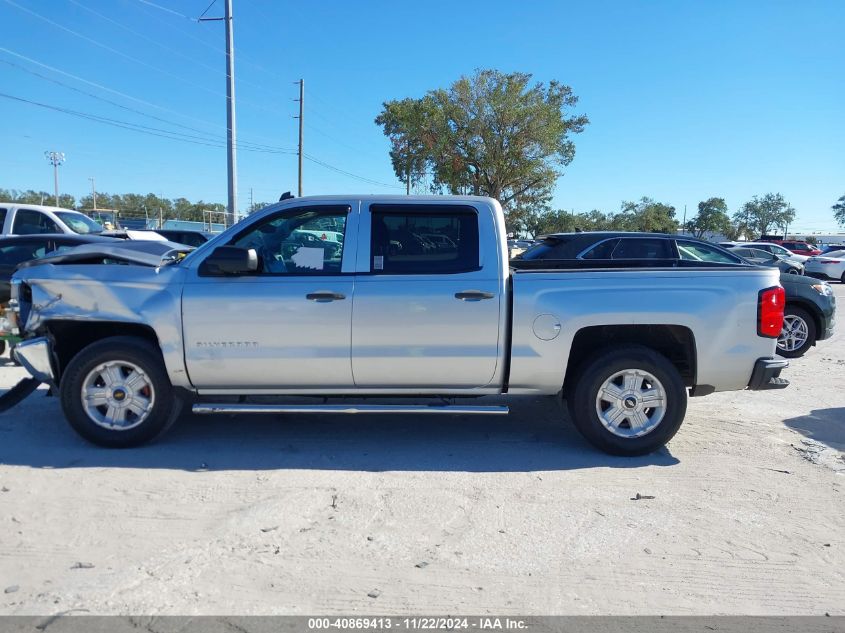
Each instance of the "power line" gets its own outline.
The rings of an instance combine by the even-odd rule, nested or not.
[[[123,23],[86,6],[77,0],[67,0],[82,9],[126,31],[155,45],[168,52],[176,55],[199,66],[217,73],[219,69],[204,62],[187,55],[178,50],[127,26]],[[263,85],[239,78],[238,83],[249,85],[263,91],[266,89]],[[206,10],[210,9],[217,0],[213,0]]]
[[[201,145],[219,148],[226,147],[222,141],[216,142],[212,139],[204,139],[190,135],[133,123],[111,118],[43,103],[4,93],[0,93],[0,97],[36,106],[108,125],[154,136]],[[253,147],[238,147],[242,150],[274,154],[295,154],[294,150],[251,148]]]
[[[183,18],[193,21],[195,19],[167,7],[165,7],[157,4],[149,0],[137,0],[140,2],[147,5],[154,7],[158,9]]]
[[[225,144],[192,139],[189,135],[184,135],[172,131],[149,127],[69,109],[50,105],[4,93],[0,93],[0,97],[20,102],[99,123],[157,137],[217,148],[224,148]],[[386,183],[355,174],[337,167],[308,154],[303,154],[304,158],[327,169],[370,184],[392,188],[401,188],[400,186]],[[240,149],[262,153],[294,155],[296,151],[290,150],[286,151],[240,147]]]
[[[2,0],[5,2],[42,20],[53,26],[73,35],[103,49],[146,67],[162,74],[173,78],[183,83],[218,96],[220,93],[199,84],[193,82],[185,78],[153,65],[145,61],[134,57],[71,29],[26,7],[22,6],[11,0]]]
[[[183,114],[179,112],[132,96],[66,72],[4,48],[0,47],[0,51],[7,53],[41,67],[95,87],[131,100],[190,120],[194,120],[217,128],[225,130],[226,126]],[[112,105],[173,126],[207,135],[212,134],[203,130],[176,122],[141,111],[69,85],[56,79],[48,77],[7,60],[0,60],[3,63],[40,78]],[[249,145],[264,148],[290,150],[290,148],[282,148],[274,146],[242,141],[243,146]]]
[[[324,162],[309,154],[304,154],[304,158],[323,167],[350,177],[359,180],[372,184],[386,187],[402,189],[402,187],[398,185],[385,183],[364,177],[344,170]]]

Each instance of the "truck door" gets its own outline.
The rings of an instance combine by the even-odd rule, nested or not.
[[[494,244],[498,239],[493,230],[485,226],[480,237],[478,209],[464,204],[380,204],[374,202],[362,210],[355,296],[352,321],[352,366],[356,387],[393,388],[472,388],[486,385],[493,380],[499,356],[500,310],[503,301],[499,268],[493,261],[481,266],[479,243]]]
[[[320,240],[312,231],[330,230],[353,236],[358,216],[349,204],[316,205],[304,203],[295,207],[288,207],[248,225],[230,240],[228,245],[255,249],[259,255],[259,272],[238,276],[203,276],[201,265],[192,267],[183,292],[183,332],[187,370],[192,384],[198,388],[265,389],[350,387],[352,383],[350,352],[351,319],[354,283],[354,238],[349,243]]]

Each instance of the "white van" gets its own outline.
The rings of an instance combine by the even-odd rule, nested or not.
[[[40,205],[5,202],[0,201],[0,234],[9,235],[54,234],[58,233],[73,234],[93,234],[102,232],[104,227],[82,213],[64,208]]]

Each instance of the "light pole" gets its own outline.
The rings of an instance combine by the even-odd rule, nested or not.
[[[53,166],[54,170],[54,185],[55,205],[59,207],[59,194],[58,167],[65,162],[65,155],[63,152],[49,151],[45,151],[45,156]]]

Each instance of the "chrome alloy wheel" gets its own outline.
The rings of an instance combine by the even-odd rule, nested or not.
[[[132,429],[141,424],[153,410],[155,394],[151,379],[142,369],[132,362],[116,360],[102,363],[89,372],[83,382],[81,394],[83,409],[92,421],[103,428],[120,431]]]
[[[786,315],[784,318],[783,327],[777,342],[777,347],[782,350],[792,352],[798,350],[807,343],[809,336],[809,329],[805,320],[797,315]]]
[[[633,438],[648,434],[660,424],[666,412],[667,396],[666,390],[657,378],[648,372],[638,369],[625,369],[609,377],[601,386],[596,397],[596,410],[599,420],[608,431],[620,437]]]

